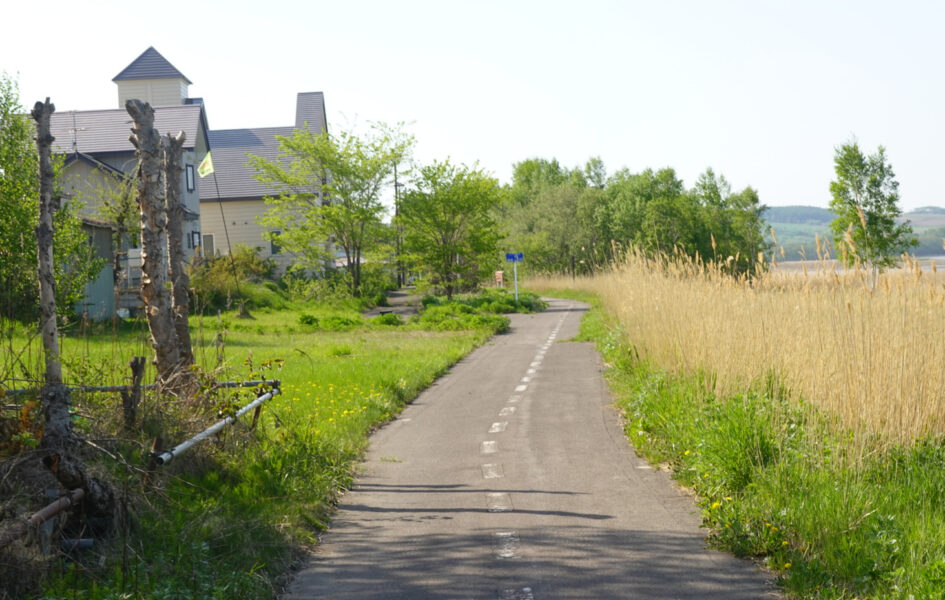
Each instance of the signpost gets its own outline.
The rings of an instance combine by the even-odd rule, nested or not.
[[[519,299],[517,280],[517,263],[523,261],[523,253],[519,252],[520,253],[506,253],[506,262],[513,262],[513,268],[515,291],[515,300],[517,304]]]

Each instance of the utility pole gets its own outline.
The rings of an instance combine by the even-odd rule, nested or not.
[[[402,230],[399,221],[399,190],[402,184],[399,183],[398,178],[397,161],[394,164],[395,212],[395,250],[396,254],[395,261],[395,266],[398,288],[404,287],[405,283],[405,274],[402,267]]]

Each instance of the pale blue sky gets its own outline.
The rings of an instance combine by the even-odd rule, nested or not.
[[[589,156],[601,155],[609,170],[672,166],[688,185],[709,165],[737,187],[755,186],[766,205],[828,205],[834,147],[855,136],[869,153],[884,144],[901,186],[903,208],[943,204],[945,109],[945,3],[848,1],[736,2],[683,1],[615,2],[599,1],[355,2],[228,1],[150,2],[152,17],[132,15],[133,1],[50,1],[49,24],[37,24],[38,5],[19,0],[3,9],[3,33],[0,37],[0,69],[18,75],[24,105],[49,95],[59,110],[118,107],[113,76],[151,45],[194,82],[189,94],[204,97],[212,129],[293,124],[296,92],[324,91],[330,127],[371,120],[411,122],[420,162],[446,158],[480,165],[507,182],[514,162],[530,157],[555,157],[567,167],[582,164]],[[50,34],[42,44],[33,37],[37,30]]]

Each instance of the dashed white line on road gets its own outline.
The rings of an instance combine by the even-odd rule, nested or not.
[[[534,596],[531,587],[524,587],[522,588],[506,588],[497,590],[497,600],[534,600]]]
[[[520,542],[519,536],[516,531],[501,531],[493,534],[493,550],[496,557],[505,559],[518,557],[518,549]]]
[[[524,376],[521,380],[524,383],[530,383],[532,378],[528,376]]]
[[[493,433],[504,432],[509,424],[506,420],[501,422],[494,422],[491,426],[488,432]]]
[[[489,441],[483,441],[481,444],[481,454],[490,454],[498,452],[497,441]]]
[[[533,375],[537,372],[535,368],[530,368],[527,370],[527,374],[529,375]]]
[[[519,385],[515,388],[515,392],[522,392],[526,391],[528,386],[526,385]]]
[[[500,492],[486,493],[486,504],[489,512],[508,512],[513,510],[511,498],[508,493]]]
[[[484,480],[485,479],[489,479],[502,478],[504,475],[503,469],[501,464],[482,464],[481,467]]]
[[[510,407],[503,407],[500,411],[498,416],[502,417],[510,416],[515,413],[516,409],[517,408],[513,407],[509,406]]]
[[[508,402],[511,403],[515,403],[521,400],[522,397],[519,395],[512,395],[511,397],[510,395]]]

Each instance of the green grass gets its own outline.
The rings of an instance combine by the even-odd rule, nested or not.
[[[781,585],[791,597],[825,599],[945,599],[945,443],[941,440],[926,440],[885,452],[851,445],[849,436],[841,434],[773,377],[756,383],[737,396],[719,399],[705,392],[707,373],[671,374],[657,370],[640,357],[615,325],[597,308],[584,317],[580,338],[595,340],[610,368],[608,378],[625,418],[625,432],[636,449],[650,461],[667,464],[681,483],[696,491],[712,544],[741,556],[760,558],[777,574]]]
[[[71,568],[60,566],[45,583],[46,598],[267,598],[273,596],[277,579],[285,573],[301,546],[316,543],[316,534],[327,525],[336,496],[351,484],[355,466],[373,429],[392,418],[411,399],[503,324],[492,319],[466,323],[474,328],[431,331],[420,324],[400,325],[367,322],[346,306],[296,306],[291,310],[254,309],[252,319],[238,319],[234,313],[191,320],[198,362],[218,380],[262,376],[282,380],[282,393],[264,406],[257,428],[251,431],[246,420],[162,469],[149,484],[142,483],[140,474],[105,458],[94,468],[107,471],[127,504],[130,520],[113,539]],[[115,428],[121,400],[105,395],[78,397],[78,428],[132,465],[143,465],[151,434],[164,434],[168,445],[175,444],[217,419],[216,412],[248,403],[253,393],[243,390],[186,406],[149,400],[143,408],[145,433],[135,439],[117,439],[104,433]],[[66,335],[61,346],[68,380],[73,383],[121,384],[131,355],[148,352],[144,327],[124,325],[119,331]],[[355,325],[328,329],[300,324],[301,314],[313,315],[321,324],[346,318]],[[4,343],[26,342],[22,328]],[[40,358],[33,347],[25,355],[27,364]]]

